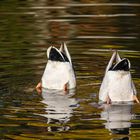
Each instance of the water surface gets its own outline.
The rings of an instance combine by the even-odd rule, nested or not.
[[[140,70],[139,25],[140,19],[139,12],[140,4],[138,0],[111,1],[99,0],[92,1],[88,0],[72,0],[68,1],[60,0],[37,0],[39,1],[29,0],[21,1],[15,0],[6,2],[2,0],[0,4],[0,85],[0,139],[31,140],[37,140],[41,139],[48,140],[66,139],[75,140],[100,140],[104,139],[109,140],[117,140],[124,139],[136,140],[140,139],[139,129],[140,125],[140,106],[136,104],[120,105],[111,105],[98,107],[98,92],[104,73],[105,67],[112,53],[111,49],[118,49],[121,56],[129,58],[132,66],[131,70],[133,79],[137,89],[139,98],[140,87]],[[77,89],[70,94],[58,93],[42,95],[38,95],[34,88],[41,78],[47,60],[46,55],[46,49],[51,45],[60,46],[61,41],[65,41],[67,44],[72,57],[73,62],[77,78]]]

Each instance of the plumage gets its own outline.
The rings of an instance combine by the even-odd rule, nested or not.
[[[59,62],[57,61],[61,62],[65,62],[65,59],[61,52],[56,48],[55,47],[51,47],[47,50],[50,52],[47,52],[48,56],[48,60],[55,61],[56,61]]]
[[[68,63],[69,61],[72,66],[72,62],[70,54],[65,43],[66,42],[63,42],[60,47],[60,49],[59,49],[63,56],[65,57],[66,56],[65,60],[66,60]]]
[[[99,100],[105,102],[106,102],[108,97],[110,98],[112,102],[116,102],[116,101],[120,102],[127,101],[133,101],[133,95],[136,95],[136,90],[133,82],[132,79],[130,71],[130,64],[129,60],[125,58],[121,59],[117,51],[115,51],[112,56],[107,66],[104,78],[100,88],[99,95]]]
[[[64,87],[66,84],[68,89],[75,88],[76,86],[76,80],[73,68],[71,61],[71,58],[66,45],[65,43],[64,50],[62,50],[62,45],[59,50],[57,48],[53,47],[52,46],[48,48],[47,53],[48,61],[45,68],[42,78],[42,86],[43,88],[52,89],[56,89],[60,90],[64,89]]]

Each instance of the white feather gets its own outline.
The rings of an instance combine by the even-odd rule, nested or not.
[[[64,41],[63,45],[62,43],[59,50],[62,52],[64,52],[68,59],[71,65],[72,65],[72,62],[70,54],[67,47],[66,43]]]
[[[50,89],[58,89],[62,90],[64,89],[64,85],[67,84],[68,88],[67,86],[68,89],[75,88],[76,86],[76,80],[74,72],[72,67],[70,63],[68,62],[59,62],[48,60],[44,73],[42,77],[42,87]]]
[[[45,69],[44,73],[42,77],[42,87],[50,89],[64,89],[64,85],[68,83],[69,79],[69,75],[66,63],[62,62],[59,62],[48,60],[48,62]]]
[[[121,59],[117,51],[113,51],[115,52],[113,53],[111,58],[106,68],[106,72],[105,70],[106,73],[112,65],[114,61],[117,63],[121,61]]]
[[[50,46],[47,50],[47,57],[49,60],[50,49],[51,51],[52,46]]]
[[[104,80],[104,84],[100,91],[100,97],[99,95],[100,100],[105,101],[107,97],[107,95],[110,97],[111,101],[132,101],[133,99],[133,90],[131,77],[130,72],[120,71],[108,71],[106,75]]]

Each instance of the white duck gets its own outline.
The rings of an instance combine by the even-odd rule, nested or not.
[[[52,46],[48,48],[47,52],[48,62],[47,62],[45,70],[40,83],[38,84],[36,88],[41,87],[49,89],[53,89],[62,90],[71,89],[76,87],[76,80],[72,64],[71,57],[67,48],[66,44],[64,43],[63,43],[60,48],[59,51],[57,48],[53,47]]]
[[[99,99],[100,101],[110,103],[110,101],[113,102],[118,102],[131,101],[136,100],[139,104],[139,102],[136,96],[136,89],[132,80],[130,70],[130,62],[129,60],[125,58],[121,59],[117,51],[114,51],[114,52],[106,68],[105,75],[102,83],[100,88],[99,95]]]

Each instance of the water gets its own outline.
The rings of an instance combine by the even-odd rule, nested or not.
[[[140,71],[139,24],[139,12],[140,4],[138,0],[131,1],[127,0],[123,1],[111,1],[99,0],[94,1],[84,0],[75,1],[37,0],[39,1],[28,0],[22,1],[14,0],[12,1],[0,1],[0,86],[0,139],[28,140],[38,140],[42,139],[49,140],[65,139],[74,140],[100,140],[104,139],[108,140],[118,140],[123,139],[136,140],[140,139],[139,129],[140,125],[140,108],[138,104],[118,105],[98,106],[98,92],[104,73],[105,67],[111,55],[111,49],[118,49],[121,55],[130,59],[132,67],[131,72],[138,92],[139,100],[140,84]],[[59,47],[61,41],[66,41],[71,54],[77,78],[77,89],[70,94],[63,95],[65,93],[56,94],[38,95],[34,88],[41,78],[46,62],[46,49],[51,45]],[[119,132],[122,134],[114,134]]]

